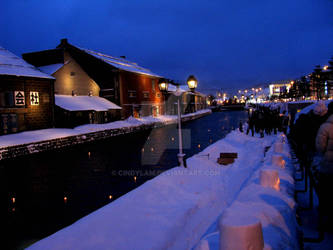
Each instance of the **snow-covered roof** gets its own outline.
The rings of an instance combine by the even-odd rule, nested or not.
[[[81,96],[61,95],[55,95],[55,104],[60,107],[66,110],[71,111],[83,111],[87,110],[102,111],[106,111],[112,109],[120,109],[122,108],[115,104],[104,98],[95,96]]]
[[[54,79],[53,77],[49,75],[42,72],[35,67],[33,65],[29,64],[19,57],[7,50],[0,46],[0,75],[10,75],[19,76],[34,77],[41,78]]]
[[[62,67],[65,65],[61,63],[57,63],[59,64],[52,64],[39,67],[37,68],[41,71],[47,74],[51,75],[57,71]]]
[[[160,76],[152,72],[148,69],[142,67],[133,62],[131,62],[123,58],[120,58],[104,54],[90,50],[82,48],[76,47],[87,53],[111,65],[112,66],[117,68],[121,70],[128,71],[141,74],[153,76],[157,77],[161,77]]]

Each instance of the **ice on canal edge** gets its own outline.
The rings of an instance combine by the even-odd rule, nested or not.
[[[261,138],[251,137],[234,130],[223,139],[215,143],[187,160],[188,169],[176,167],[165,172],[118,199],[52,235],[32,245],[29,249],[179,249],[219,249],[219,219],[229,211],[257,219],[261,225],[265,249],[298,249],[295,213],[295,203],[293,199],[294,183],[292,176],[293,169],[290,160],[288,144],[284,144],[279,153],[275,152],[273,143],[281,143],[283,138],[282,134]],[[279,173],[279,191],[273,188],[260,185],[260,173],[261,169],[271,169]],[[219,156],[220,152],[238,152],[238,157],[234,163],[226,166],[217,165],[216,161]],[[272,163],[272,157],[275,153],[282,156],[284,161],[283,167]]]

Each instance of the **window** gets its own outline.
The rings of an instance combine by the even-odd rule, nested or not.
[[[14,107],[14,95],[13,91],[7,91],[3,92],[0,92],[0,107]]]
[[[15,114],[1,114],[0,117],[0,135],[5,134],[14,133],[18,131],[17,115]]]
[[[35,106],[38,105],[39,105],[39,92],[30,92],[30,104]]]
[[[155,93],[155,88],[156,80],[154,79],[152,79],[152,92]]]
[[[135,98],[136,96],[136,91],[132,90],[129,90],[128,93],[130,98]]]
[[[156,93],[156,97],[159,98],[161,97],[161,94],[160,93]]]
[[[149,93],[150,95],[149,91],[143,91],[143,97],[145,98],[149,98]]]
[[[16,91],[14,92],[15,100],[15,106],[25,106],[25,96],[24,91]]]
[[[75,72],[70,72],[70,76],[75,76]]]
[[[5,97],[4,92],[0,92],[0,107],[5,107],[6,106],[5,103]]]

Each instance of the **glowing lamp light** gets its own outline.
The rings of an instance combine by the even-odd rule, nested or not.
[[[279,176],[278,171],[271,169],[264,169],[260,170],[260,178],[259,176],[260,181],[260,185],[264,187],[269,187],[274,189],[277,191],[281,190],[280,189],[280,180]]]
[[[112,199],[112,195],[109,195],[108,199],[109,197],[110,201]]]
[[[168,90],[168,81],[166,79],[162,78],[159,80],[159,84],[158,84],[160,91],[165,92],[169,91]]]
[[[16,202],[16,198],[14,197],[12,197],[11,200],[13,204]]]
[[[66,203],[68,199],[65,195],[64,198],[64,202]]]
[[[193,91],[197,88],[198,82],[196,78],[194,77],[196,76],[190,75],[187,80],[187,83],[190,90]]]
[[[325,65],[323,68],[324,71],[328,70],[328,65]]]
[[[138,177],[134,176],[134,182],[136,182],[137,178]]]

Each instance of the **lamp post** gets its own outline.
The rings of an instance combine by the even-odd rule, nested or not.
[[[185,167],[184,161],[184,157],[185,155],[183,152],[182,134],[181,125],[181,121],[180,100],[182,93],[182,92],[179,87],[179,85],[178,83],[176,92],[174,92],[174,95],[178,97],[177,103],[178,113],[178,128],[179,146],[179,152],[177,156],[178,158],[179,166],[184,167]]]
[[[190,75],[187,80],[187,83],[189,88],[192,93],[190,103],[190,105],[194,105],[194,107],[195,107],[195,97],[194,92],[195,94],[195,89],[197,88],[198,82],[194,75]],[[191,106],[191,112],[195,111],[195,108],[194,109],[192,108],[193,106]]]
[[[168,89],[168,80],[164,78],[160,78],[158,85],[159,88],[162,93],[162,94],[164,98],[164,113],[165,115],[167,114],[166,110],[167,111],[166,97]]]
[[[180,104],[180,100],[182,93],[182,92],[179,87],[179,85],[178,83],[176,92],[174,92],[174,95],[178,97],[177,103],[178,111],[178,127],[179,147],[179,153],[177,154],[179,165],[179,166],[184,167],[185,167],[184,161],[184,157],[185,155],[183,152],[182,134],[181,125],[181,117]],[[158,85],[161,92],[162,92],[165,96],[168,90],[169,81],[167,79],[161,78]]]

